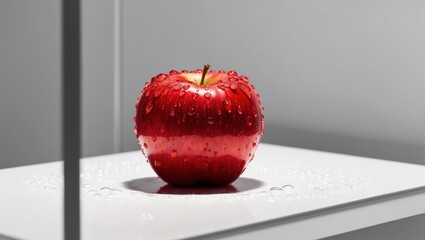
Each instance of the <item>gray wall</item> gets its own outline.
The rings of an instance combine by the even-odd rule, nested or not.
[[[0,168],[56,160],[60,158],[60,105],[60,34],[60,6],[58,0],[20,1],[0,1]]]
[[[114,140],[113,129],[113,79],[114,73],[113,64],[114,60],[113,43],[114,39],[113,35],[114,7],[113,0],[91,0],[87,1],[82,1],[82,30],[82,43],[83,50],[82,59],[83,61],[82,70],[82,146],[83,156],[90,156],[113,153],[113,144]]]
[[[425,129],[422,125],[425,121],[425,93],[425,70],[425,1],[375,0],[286,1],[278,0],[259,1],[251,0],[218,0],[213,2],[189,0],[173,1],[148,1],[126,0],[124,8],[124,142],[125,150],[138,149],[132,129],[133,105],[145,81],[160,72],[165,72],[171,69],[200,69],[204,63],[210,63],[214,69],[234,69],[249,76],[259,92],[265,108],[266,130],[264,141],[282,144],[425,164]]]
[[[18,0],[14,1],[0,1],[0,169],[3,168],[59,160],[61,156],[61,134],[60,35],[60,1],[52,0]],[[83,80],[82,89],[83,107],[83,155],[88,156],[113,153],[113,113],[112,109],[113,77],[113,1],[95,0],[83,1],[83,66],[82,70]]]

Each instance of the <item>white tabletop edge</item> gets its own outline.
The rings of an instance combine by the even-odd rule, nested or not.
[[[302,221],[309,218],[313,218],[330,214],[355,209],[364,206],[378,204],[381,202],[401,199],[412,196],[421,195],[425,196],[425,186],[421,187],[415,188],[405,190],[372,197],[349,202],[304,212],[302,213],[290,215],[283,217],[255,223],[219,231],[213,233],[194,236],[186,238],[185,239],[195,240],[228,238],[243,233],[257,231],[276,226],[281,226],[289,223]],[[425,213],[425,206],[423,209]],[[351,230],[357,230],[356,228]]]

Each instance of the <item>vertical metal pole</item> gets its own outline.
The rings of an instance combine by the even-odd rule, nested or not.
[[[64,239],[69,240],[80,240],[80,196],[79,189],[80,183],[79,179],[80,157],[80,139],[81,135],[80,110],[80,101],[81,97],[80,93],[81,69],[81,45],[80,38],[81,34],[80,25],[80,0],[62,0],[62,125],[63,133],[62,147],[64,166]]]
[[[113,144],[113,148],[114,152],[122,152],[123,150],[122,118],[122,54],[122,43],[121,39],[122,35],[122,0],[114,0],[114,15],[113,19],[114,23],[113,29],[114,41],[113,45],[114,53],[113,59],[114,73],[113,80],[114,84],[113,97],[113,138],[114,136]]]

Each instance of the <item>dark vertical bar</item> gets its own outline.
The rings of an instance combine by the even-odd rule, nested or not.
[[[64,234],[64,239],[69,240],[80,240],[80,197],[79,188],[80,184],[79,179],[80,139],[80,91],[81,71],[80,20],[80,0],[62,0],[62,98],[62,119],[63,137],[62,146],[64,165]]]

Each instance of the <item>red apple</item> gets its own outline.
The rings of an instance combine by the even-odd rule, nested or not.
[[[229,184],[236,180],[243,172],[249,162],[253,160],[256,148],[264,131],[263,110],[257,93],[246,76],[240,76],[234,71],[208,71],[210,65],[205,65],[204,70],[188,71],[171,71],[167,74],[160,74],[152,78],[151,82],[147,82],[136,104],[135,131],[140,146],[152,167],[161,179],[174,186],[188,186],[201,185],[216,186]]]

